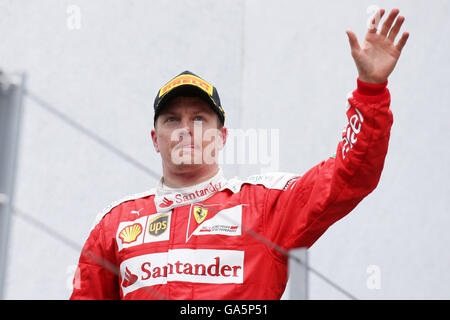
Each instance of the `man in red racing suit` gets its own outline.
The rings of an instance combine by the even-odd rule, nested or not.
[[[299,247],[309,248],[332,224],[347,214],[377,186],[384,164],[393,118],[390,108],[390,97],[386,81],[380,84],[366,83],[358,77],[357,88],[348,99],[347,112],[348,123],[344,130],[335,155],[317,165],[301,176],[281,172],[251,176],[246,179],[225,179],[220,168],[212,178],[190,187],[170,188],[163,184],[162,178],[157,188],[118,201],[105,210],[101,219],[93,229],[83,248],[74,280],[74,288],[70,299],[279,299],[283,294],[287,280],[287,258],[284,252]]]
[[[385,85],[369,85],[358,80],[358,87],[348,100],[350,107],[347,112],[349,122],[337,148],[336,155],[312,168],[302,176],[280,173],[256,175],[243,180],[224,178],[221,172],[204,183],[184,189],[166,189],[162,186],[120,201],[105,211],[105,215],[92,231],[84,247],[77,271],[80,283],[75,283],[72,298],[113,299],[280,299],[286,284],[287,258],[268,244],[269,241],[286,250],[298,247],[309,247],[325,232],[328,227],[348,213],[375,188],[380,178],[388,145],[392,114],[389,108],[390,96]],[[269,240],[264,242],[259,237]]]

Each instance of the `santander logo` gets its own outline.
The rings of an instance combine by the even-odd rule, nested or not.
[[[129,293],[144,287],[165,284],[172,282],[221,284],[242,284],[244,280],[244,251],[228,250],[202,249],[169,249],[168,251],[141,255],[130,258],[121,262],[120,267],[120,273],[123,279],[122,284],[121,283],[124,297]]]
[[[201,187],[196,189],[192,189],[192,192],[179,193],[175,193],[168,196],[164,196],[162,200],[158,205],[159,208],[167,208],[171,207],[174,203],[177,205],[181,204],[185,204],[204,199],[220,190],[222,186],[221,182],[211,182]],[[159,202],[158,199],[154,201]]]
[[[126,288],[127,287],[133,285],[138,279],[138,277],[136,275],[132,274],[128,268],[126,268],[126,270],[124,278],[122,283],[122,287]]]
[[[342,139],[343,143],[342,150],[342,158],[345,159],[347,154],[353,147],[357,141],[357,136],[360,132],[364,122],[364,119],[362,115],[359,110],[355,107],[356,114],[354,114],[349,118],[349,123],[343,133],[343,137]]]
[[[181,194],[179,193],[175,195],[175,200],[177,204],[199,199],[200,198],[207,196],[216,192],[220,190],[221,186],[221,182],[216,183],[210,182],[209,184],[202,188],[194,190],[193,192],[189,193],[185,193]]]
[[[166,208],[172,205],[173,203],[173,201],[168,199],[165,197],[164,197],[162,202],[159,206],[162,208]]]

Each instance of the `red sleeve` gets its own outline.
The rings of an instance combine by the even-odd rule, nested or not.
[[[387,86],[387,82],[381,85],[368,84],[357,79],[357,88],[348,99],[348,108],[347,113],[348,123],[342,134],[342,139],[338,144],[336,155],[318,164],[301,177],[289,181],[283,190],[271,189],[266,193],[264,218],[267,237],[276,244],[287,250],[297,247],[310,247],[332,224],[346,215],[366,196],[376,188],[380,178],[388,148],[388,144],[393,117],[389,108],[390,96]]]
[[[78,265],[73,282],[73,291],[70,300],[77,300],[83,299],[102,300],[120,299],[120,291],[118,283],[118,276],[119,272],[117,267],[114,263],[114,248],[112,244],[108,245],[105,241],[104,229],[103,228],[104,218],[91,232],[82,250]]]

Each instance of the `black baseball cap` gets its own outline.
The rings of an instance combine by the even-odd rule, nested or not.
[[[159,90],[154,101],[154,123],[156,120],[167,101],[173,97],[186,95],[187,96],[197,96],[203,99],[210,104],[211,107],[217,114],[223,126],[225,119],[225,113],[221,106],[220,100],[217,89],[206,81],[189,71],[184,71],[172,79]]]

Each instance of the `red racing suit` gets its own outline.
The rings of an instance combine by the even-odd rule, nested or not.
[[[364,83],[357,79],[357,88],[347,100],[347,113],[348,121],[335,155],[313,167],[303,175],[276,173],[256,175],[243,179],[225,179],[221,171],[209,180],[189,188],[170,189],[160,184],[147,192],[123,199],[105,209],[103,217],[93,229],[83,248],[75,276],[71,299],[279,299],[283,294],[287,280],[287,257],[282,251],[302,247],[308,248],[335,222],[347,214],[377,186],[383,167],[393,119],[389,106],[390,96],[386,83],[380,86]]]

